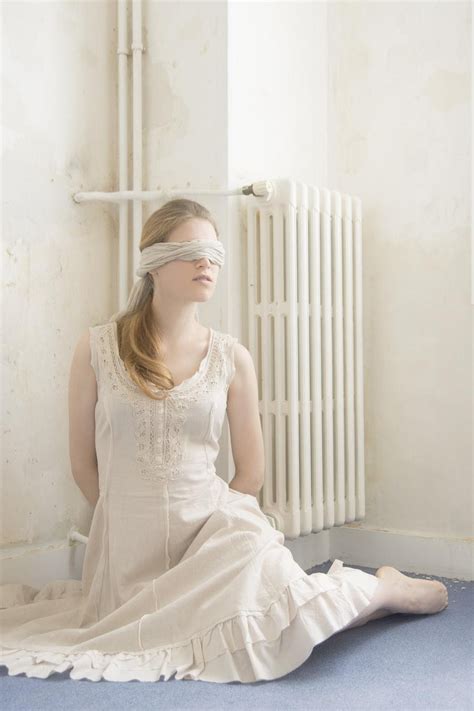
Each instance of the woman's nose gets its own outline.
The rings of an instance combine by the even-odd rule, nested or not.
[[[205,264],[206,266],[210,265],[211,262],[209,258],[207,257],[203,257],[196,260],[198,264]]]

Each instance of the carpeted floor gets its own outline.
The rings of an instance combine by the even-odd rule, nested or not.
[[[124,683],[77,681],[70,680],[67,672],[55,674],[44,680],[29,678],[24,675],[8,676],[6,667],[0,667],[0,702],[2,711],[80,711],[103,711],[165,709],[220,711],[228,707],[238,710],[252,708],[262,710],[380,711],[387,709],[405,711],[474,711],[473,659],[474,643],[474,583],[409,573],[413,577],[442,580],[449,591],[449,606],[443,612],[433,615],[394,615],[370,622],[364,626],[340,632],[314,648],[311,655],[302,666],[280,679],[243,684],[237,682],[222,684],[171,679],[167,682],[144,683],[133,681]],[[306,572],[327,572],[332,562],[328,562]],[[375,569],[352,565],[373,574]]]

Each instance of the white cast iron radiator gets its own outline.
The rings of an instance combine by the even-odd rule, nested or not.
[[[361,202],[359,198],[285,179],[272,181],[273,193],[269,199],[251,196],[244,201],[247,224],[248,348],[254,360],[259,386],[259,405],[265,449],[265,482],[259,494],[260,506],[271,522],[290,539],[363,518],[365,514],[362,332],[362,271]]]

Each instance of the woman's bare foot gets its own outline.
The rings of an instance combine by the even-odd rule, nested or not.
[[[385,607],[397,613],[420,614],[433,614],[446,608],[448,604],[448,592],[446,586],[439,581],[434,581],[412,578],[403,574],[395,568],[390,566],[383,566],[375,572],[376,577],[383,579],[393,591],[393,598]]]

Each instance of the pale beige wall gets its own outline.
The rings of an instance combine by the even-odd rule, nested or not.
[[[68,3],[6,2],[2,4],[2,127],[3,139],[2,172],[3,309],[2,378],[2,544],[48,540],[65,536],[73,521],[87,529],[90,508],[71,477],[68,452],[67,387],[72,350],[81,330],[102,317],[112,308],[111,274],[115,258],[116,209],[104,204],[75,204],[71,194],[83,190],[115,188],[115,90],[116,56],[113,45],[115,17],[113,3]]]
[[[470,285],[471,27],[471,7],[468,2],[360,3],[330,3],[328,14],[329,77],[328,120],[329,182],[345,192],[359,195],[363,202],[365,403],[367,486],[367,515],[364,525],[390,530],[462,537],[472,536],[472,362]]]

